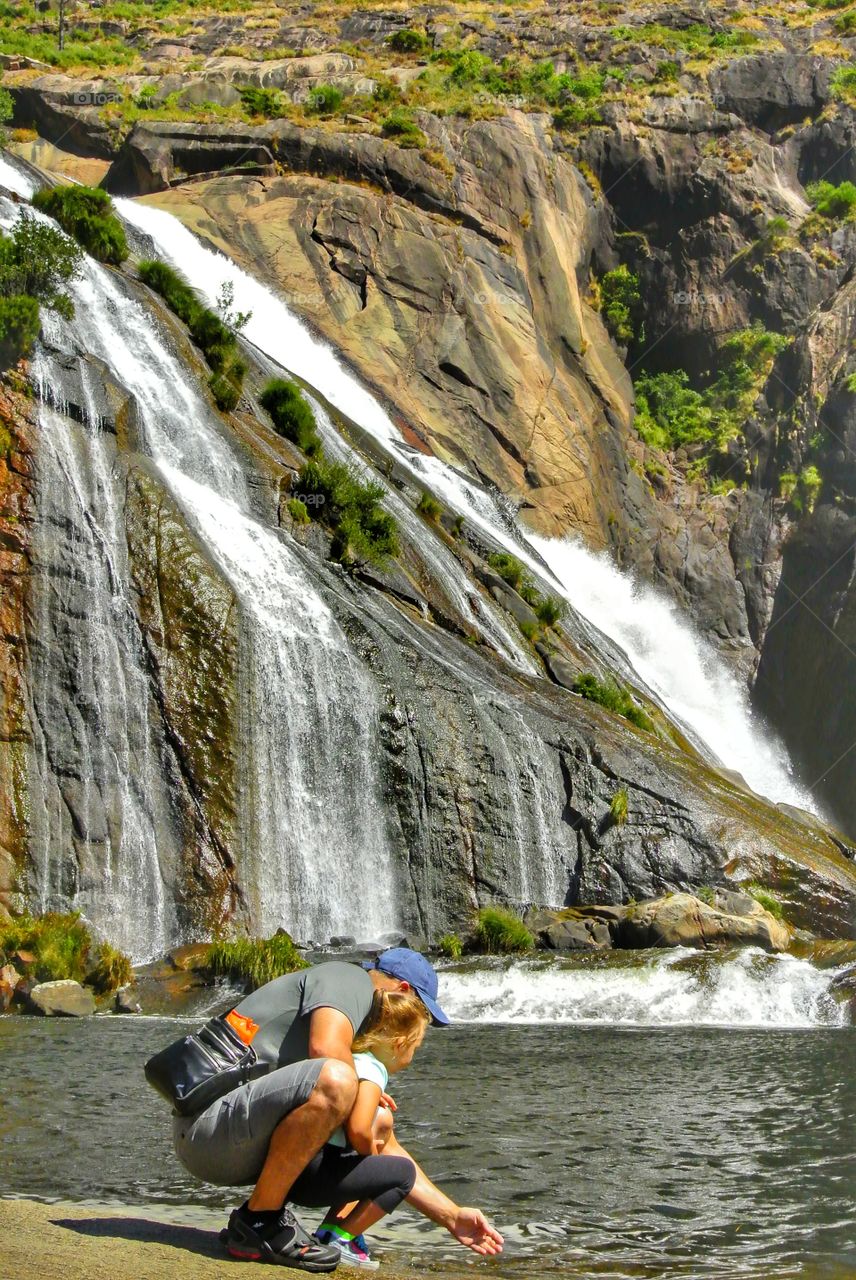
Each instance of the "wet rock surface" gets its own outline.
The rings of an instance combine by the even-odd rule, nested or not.
[[[93,992],[72,979],[65,979],[36,984],[29,993],[28,1002],[33,1010],[46,1016],[85,1017],[95,1013],[96,1004]]]

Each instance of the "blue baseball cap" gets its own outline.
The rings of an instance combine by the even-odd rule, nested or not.
[[[437,1003],[438,985],[437,975],[431,963],[420,953],[405,947],[397,947],[386,950],[373,961],[363,961],[363,967],[370,970],[375,969],[390,976],[407,982],[416,992],[431,1014],[434,1026],[448,1026],[450,1020]]]

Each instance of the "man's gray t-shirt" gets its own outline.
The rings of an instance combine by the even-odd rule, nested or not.
[[[275,979],[255,991],[236,1006],[235,1013],[259,1025],[251,1044],[261,1060],[278,1067],[307,1059],[309,1055],[309,1036],[310,1014],[323,1006],[337,1010],[348,1018],[356,1035],[371,1010],[375,987],[367,971],[354,964],[332,961]]]

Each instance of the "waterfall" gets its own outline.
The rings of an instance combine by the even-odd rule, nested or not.
[[[419,454],[408,446],[382,406],[325,344],[316,338],[279,297],[223,255],[207,248],[171,214],[128,199],[116,201],[125,221],[151,240],[157,253],[181,271],[205,299],[212,304],[223,281],[232,284],[236,309],[253,312],[244,333],[258,348],[315,389],[388,449],[415,479],[436,493],[446,504],[541,575],[546,565],[555,588],[594,629],[613,640],[626,655],[628,673],[635,673],[710,760],[740,773],[751,787],[774,802],[786,802],[817,813],[817,805],[793,779],[785,749],[767,727],[754,722],[747,695],[725,663],[653,589],[635,585],[632,579],[576,541],[549,540],[528,533],[512,521],[495,497],[439,459]]]
[[[694,952],[685,948],[634,955],[634,963],[617,965],[612,958],[593,955],[583,959],[535,960],[441,969],[439,999],[454,1022],[618,1024],[800,1028],[847,1026],[847,1008],[830,993],[840,969],[818,970],[808,961],[785,955],[769,955],[755,947],[723,953]]]
[[[242,846],[237,877],[249,906],[250,925],[260,933],[283,926],[303,937],[345,932],[370,937],[397,924],[392,856],[387,838],[378,767],[379,692],[301,564],[299,551],[288,537],[254,519],[249,484],[219,419],[202,399],[145,308],[124,292],[113,275],[88,259],[71,292],[76,308],[72,326],[49,312],[44,319],[45,345],[35,361],[44,393],[55,400],[65,372],[53,364],[55,350],[75,359],[83,382],[89,372],[77,352],[100,359],[136,403],[141,437],[160,478],[241,603],[240,671],[244,761]],[[134,800],[162,787],[154,776],[157,747],[146,719],[149,702],[127,573],[127,549],[122,519],[123,477],[112,470],[92,410],[84,427],[68,427],[67,420],[45,408],[46,448],[37,469],[49,538],[70,497],[91,537],[75,562],[87,585],[74,659],[92,675],[95,707],[79,717],[69,706],[68,688],[52,679],[49,637],[67,629],[62,602],[49,589],[42,592],[37,625],[46,647],[32,674],[45,720],[58,725],[73,717],[74,766],[85,775],[79,809],[94,828],[78,830],[78,861],[106,877],[102,895],[61,881],[70,837],[67,820],[58,827],[45,820],[39,855],[39,899],[83,908],[95,926],[123,942],[136,958],[146,958],[176,939],[162,889],[176,852],[169,845],[169,822],[138,821]],[[120,783],[104,836],[91,816],[97,791]],[[44,750],[34,785],[49,788],[55,763]],[[8,228],[19,210],[3,199],[0,220]],[[44,580],[48,586],[52,548],[45,546]],[[146,766],[140,769],[135,752],[144,742]],[[107,842],[110,866],[103,866],[98,850]]]

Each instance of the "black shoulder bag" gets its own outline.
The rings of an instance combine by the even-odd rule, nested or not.
[[[146,1080],[172,1105],[175,1112],[183,1116],[194,1115],[202,1111],[212,1102],[246,1082],[266,1074],[269,1069],[268,1064],[260,1062],[254,1049],[244,1043],[221,1015],[211,1020],[197,1032],[177,1040],[149,1059],[144,1068]]]

